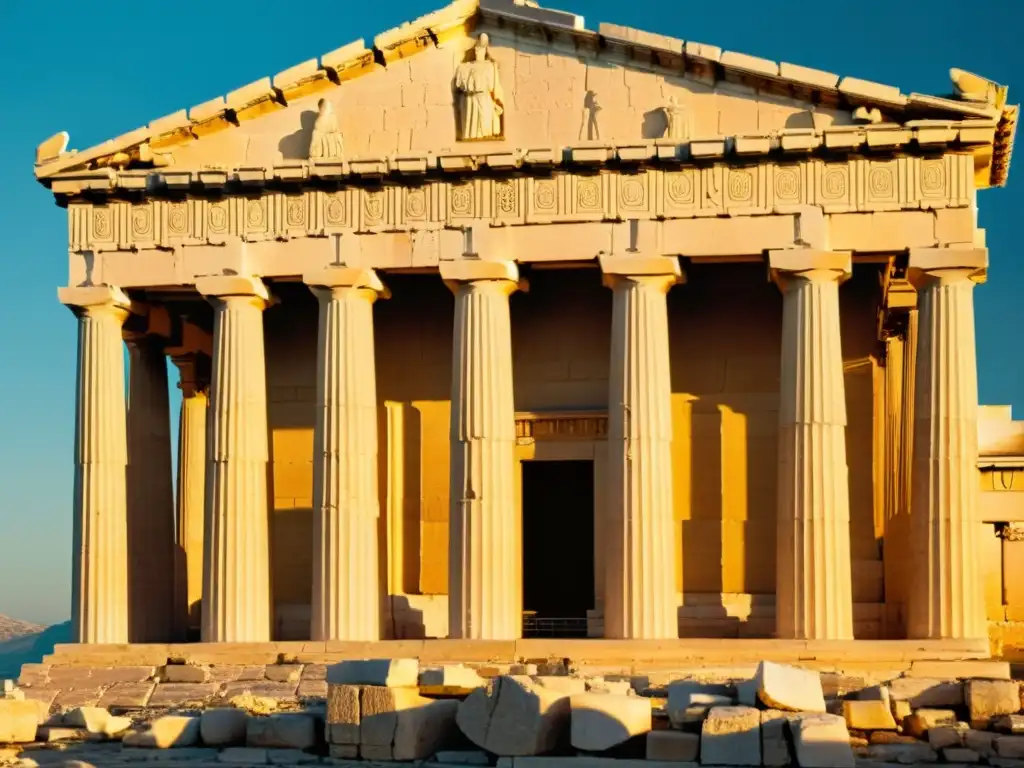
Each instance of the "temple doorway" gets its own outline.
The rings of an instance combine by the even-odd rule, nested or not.
[[[587,610],[594,608],[594,462],[590,460],[543,461],[522,461],[523,572],[524,637],[587,637]]]

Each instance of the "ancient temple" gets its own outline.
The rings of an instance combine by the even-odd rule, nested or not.
[[[69,152],[66,133],[40,144],[34,171],[68,216],[69,275],[58,296],[78,319],[75,449],[73,622],[80,643],[448,638],[503,640],[542,635],[651,640],[694,637],[772,637],[813,640],[905,638],[984,641],[1024,618],[1024,579],[1002,567],[1023,553],[1024,495],[995,493],[992,458],[981,460],[973,301],[991,258],[977,223],[978,191],[1005,185],[1017,113],[1003,86],[954,68],[949,94],[934,96],[610,24],[588,29],[582,17],[516,0],[460,0],[371,41],[353,43],[85,150]],[[182,398],[177,447],[171,444],[168,359],[178,368]]]

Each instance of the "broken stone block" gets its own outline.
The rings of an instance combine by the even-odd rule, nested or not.
[[[210,670],[206,667],[189,664],[168,664],[160,671],[160,680],[164,683],[207,683],[210,679]]]
[[[969,728],[966,723],[958,723],[951,726],[939,726],[932,728],[927,731],[927,739],[929,744],[932,748],[937,750],[949,747],[958,747],[964,745],[964,738],[966,733]]]
[[[623,695],[635,695],[630,681],[625,679],[619,680],[610,680],[603,677],[593,677],[584,679],[586,691],[595,693]]]
[[[792,758],[787,736],[787,714],[779,710],[763,710],[761,716],[762,764],[771,768],[781,768],[792,764]]]
[[[913,765],[926,762],[935,762],[939,757],[927,742],[914,741],[909,743],[872,744],[869,748],[869,757],[873,760]]]
[[[913,709],[908,701],[892,699],[890,703],[893,716],[898,724],[903,724],[907,718],[913,713]]]
[[[548,690],[569,696],[586,692],[586,682],[584,679],[565,676],[557,676],[537,675],[532,678],[534,682]]]
[[[756,707],[758,703],[758,682],[755,678],[738,682],[735,686],[737,697],[737,703],[742,706],[749,706]]]
[[[994,746],[997,756],[1001,758],[1010,758],[1019,759],[1024,758],[1024,736],[1001,735],[994,738]]]
[[[888,683],[890,695],[895,700],[908,700],[913,709],[925,707],[932,708],[958,707],[964,704],[964,687],[961,683],[935,679],[902,677],[892,680]]]
[[[39,709],[34,701],[13,699],[0,699],[0,743],[25,743],[34,741],[39,723]]]
[[[917,738],[924,739],[930,729],[942,726],[955,726],[958,721],[956,714],[953,710],[942,709],[920,708],[903,720],[903,728],[905,732]]]
[[[971,749],[964,747],[947,747],[942,750],[942,754],[946,762],[951,763],[961,763],[968,764],[981,762],[979,753]]]
[[[422,706],[430,700],[420,696],[416,688],[391,688],[379,686],[365,686],[360,690],[360,709],[359,742],[362,747],[387,747],[389,751],[394,742],[397,725],[397,712],[407,709]],[[368,753],[364,750],[360,750],[365,757]]]
[[[964,746],[977,752],[984,757],[989,758],[996,757],[994,741],[997,734],[989,732],[976,730],[971,729],[964,733]]]
[[[419,666],[417,659],[382,659],[380,660],[348,660],[329,666],[326,673],[326,679],[328,683],[390,687],[416,687],[418,683]]]
[[[891,698],[888,686],[884,685],[873,685],[860,689],[856,694],[856,699],[864,701],[883,701],[887,708],[891,708]]]
[[[648,733],[646,739],[646,760],[651,761],[682,762],[696,763],[699,757],[700,743],[700,734],[673,730],[655,730]]]
[[[282,713],[263,717],[248,718],[246,725],[246,741],[248,746],[299,749],[308,749],[316,745],[315,720],[311,715],[296,713]]]
[[[680,728],[685,724],[702,722],[711,708],[718,706],[726,707],[733,705],[733,699],[728,693],[728,686],[701,683],[696,681],[680,681],[669,684],[666,708],[672,727]]]
[[[701,735],[700,763],[706,765],[745,766],[759,766],[761,762],[761,737],[760,730],[761,716],[758,710],[750,707],[726,706],[711,708],[703,724]]]
[[[848,730],[845,719],[840,716],[822,713],[791,716],[789,721],[796,761],[801,768],[855,768],[855,759],[850,743]]]
[[[130,731],[125,735],[122,741],[126,746],[164,749],[168,748],[193,746],[199,741],[200,733],[200,717],[166,715],[155,719],[142,729]]]
[[[265,673],[266,679],[273,682],[292,683],[298,683],[302,676],[303,668],[303,664],[277,664],[273,665],[267,665]]]
[[[570,714],[569,698],[559,692],[550,690],[523,676],[503,676],[496,678],[489,693],[486,689],[477,689],[459,705],[456,721],[463,734],[479,747],[500,756],[523,756],[538,755],[552,750],[566,731]]]
[[[786,711],[809,712],[826,712],[826,707],[820,677],[817,672],[765,661],[759,664],[755,678],[758,683],[758,697],[767,707]]]
[[[218,747],[240,745],[245,744],[248,715],[246,711],[230,707],[205,709],[200,715],[200,732],[202,741],[205,745]]]
[[[359,744],[360,708],[359,702],[360,690],[358,686],[328,684],[325,721],[326,739],[329,743],[344,744]]]
[[[397,721],[392,749],[392,759],[398,761],[424,760],[442,749],[451,745],[458,732],[455,719],[460,702],[454,699],[438,700],[423,699],[423,703],[419,706],[411,707],[397,712]]]
[[[54,726],[44,727],[37,728],[36,740],[49,743],[69,741],[84,741],[88,736],[88,732],[80,728],[74,728]]]
[[[843,705],[843,715],[849,728],[860,730],[896,730],[897,726],[896,722],[887,703],[880,700],[844,700]]]
[[[570,697],[570,744],[577,749],[594,752],[604,751],[651,730],[651,699],[611,694],[580,693]]]
[[[63,725],[70,727],[83,729],[94,734],[101,734],[106,733],[107,724],[111,716],[107,708],[97,707],[76,707],[64,713],[62,720]]]
[[[986,729],[994,718],[1019,712],[1021,708],[1020,684],[1011,680],[982,680],[974,679],[967,682],[965,695],[969,709],[971,726],[976,729]]]
[[[475,670],[460,664],[453,664],[422,670],[419,674],[419,685],[425,687],[448,687],[466,689],[472,689],[483,687],[486,683]]]
[[[990,725],[992,729],[1006,734],[1019,735],[1024,734],[1024,714],[1008,714],[993,719]]]

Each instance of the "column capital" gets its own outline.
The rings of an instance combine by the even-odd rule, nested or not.
[[[685,283],[686,278],[677,257],[632,255],[620,256],[609,254],[600,254],[598,259],[603,275],[603,283],[608,287],[613,287],[623,280],[638,282],[647,278],[651,282],[660,283],[666,291],[673,285]]]
[[[927,283],[935,281],[946,283],[969,279],[975,282],[985,282],[987,277],[988,255],[988,248],[910,248],[907,271],[908,279],[917,289]]]
[[[784,283],[788,277],[816,281],[833,281],[844,282],[852,273],[852,255],[850,251],[835,251],[806,248],[795,248],[791,249],[771,250],[767,253],[771,280],[785,290]]]
[[[219,275],[197,278],[195,285],[197,291],[207,298],[247,297],[259,299],[266,303],[270,303],[270,294],[265,284],[260,278],[253,276],[229,275]]]
[[[71,286],[58,288],[58,300],[75,312],[83,311],[87,313],[92,311],[106,309],[118,310],[128,314],[132,308],[132,301],[119,287],[106,285],[98,286]]]
[[[172,361],[179,371],[179,382],[178,387],[186,398],[207,393],[210,385],[210,359],[207,355],[197,352],[181,352],[176,350],[171,356]]]
[[[366,268],[343,267],[333,266],[303,274],[303,281],[315,294],[320,289],[362,289],[374,292],[379,298],[390,298],[390,292],[383,283],[375,270]]]
[[[518,290],[527,290],[528,286],[525,280],[520,280],[518,265],[511,261],[491,261],[476,259],[459,259],[440,263],[439,270],[442,279],[451,290],[456,291],[459,285],[478,283],[503,283],[508,289],[508,294]]]

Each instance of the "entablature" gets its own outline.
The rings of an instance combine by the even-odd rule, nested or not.
[[[514,171],[491,169],[437,176],[431,174],[335,178],[300,174],[248,181],[198,170],[197,181],[114,194],[109,190],[84,191],[69,202],[69,248],[72,252],[137,251],[242,242],[320,238],[348,233],[424,232],[433,230],[637,220],[667,220],[800,214],[816,208],[821,215],[970,208],[974,188],[972,155],[949,153],[935,156],[848,155],[840,159],[798,158],[756,162],[651,163],[628,165],[607,161],[590,168],[573,165],[522,168]]]

